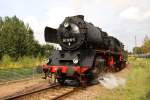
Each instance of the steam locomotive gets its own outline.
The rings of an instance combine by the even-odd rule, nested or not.
[[[117,39],[112,36],[110,36],[100,28],[96,27],[91,23],[86,22],[83,15],[78,15],[76,16],[66,17],[65,19],[60,25],[58,29],[47,27],[46,26],[44,34],[45,36],[45,41],[47,42],[60,44],[62,50],[55,50],[49,59],[49,62],[44,65],[43,66],[43,70],[45,74],[44,78],[49,77],[51,78],[53,76],[55,80],[56,80],[62,85],[68,82],[72,83],[74,82],[78,84],[78,85],[90,83],[94,82],[96,81],[98,77],[103,75],[103,73],[110,71],[119,70],[126,66],[127,57],[127,53],[124,49],[124,45]]]

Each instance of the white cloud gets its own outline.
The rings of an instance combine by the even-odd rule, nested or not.
[[[31,16],[27,16],[23,18],[23,20],[24,22],[29,24],[29,26],[33,29],[34,33],[34,35],[35,39],[39,41],[40,43],[44,43],[44,34],[43,36],[44,28],[43,23],[38,21],[36,18],[37,17]]]
[[[140,18],[139,14],[140,12],[138,8],[136,7],[131,7],[126,9],[122,12],[121,13],[120,15],[122,18],[134,20],[139,20],[139,16]]]
[[[50,8],[46,13],[46,15],[43,15],[48,17],[46,21],[45,20],[46,25],[47,25],[54,28],[58,28],[60,23],[64,20],[64,18],[68,16],[72,16],[73,14],[73,9],[68,7],[62,7],[64,8],[58,7],[54,8],[56,7],[52,8]]]
[[[145,13],[144,12],[143,19],[150,19],[150,10],[148,11]]]
[[[125,19],[137,21],[141,21],[139,22],[143,21],[148,20],[146,19],[150,18],[150,11],[144,11],[140,9],[137,7],[130,7],[128,8],[127,8],[123,11],[120,13],[120,17]]]
[[[25,18],[23,19],[25,23],[29,23],[29,25],[33,28],[35,32],[39,32],[40,31],[40,27],[41,23],[40,25],[38,21],[36,18],[37,17],[31,16],[25,16],[27,17],[23,17]]]

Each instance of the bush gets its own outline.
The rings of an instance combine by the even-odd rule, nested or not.
[[[5,54],[2,58],[2,60],[0,62],[0,68],[4,67],[13,66],[12,62],[13,62],[12,58],[10,56],[6,55]]]

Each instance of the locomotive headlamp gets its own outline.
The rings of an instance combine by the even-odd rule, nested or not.
[[[71,25],[72,31],[72,33],[80,33],[79,27],[75,24],[72,23]]]
[[[73,63],[76,64],[79,62],[78,56],[77,58],[76,56],[73,60]]]
[[[68,21],[67,23],[66,21],[64,24],[64,27],[68,27],[69,25]]]

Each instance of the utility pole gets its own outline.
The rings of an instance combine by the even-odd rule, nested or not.
[[[136,36],[135,34],[135,49],[137,47],[137,43]],[[136,56],[136,50],[134,53],[134,56]]]
[[[137,47],[137,43],[136,36],[135,34],[135,47]]]

